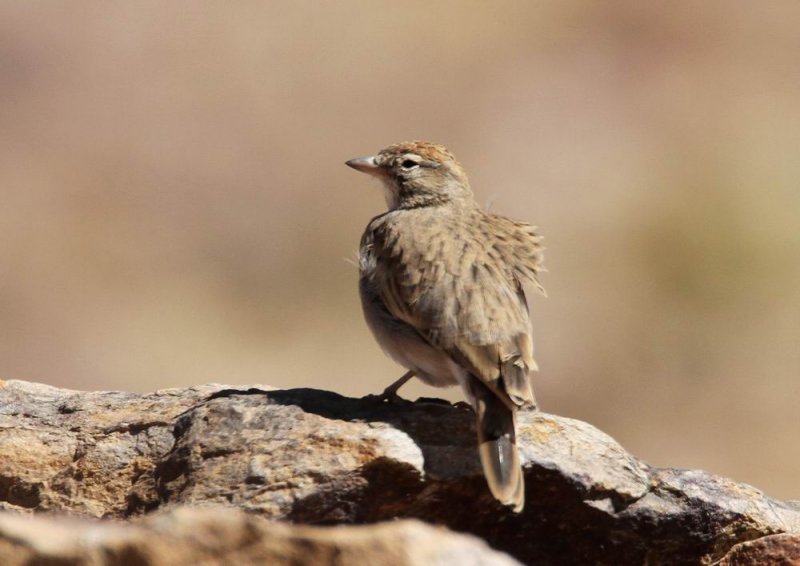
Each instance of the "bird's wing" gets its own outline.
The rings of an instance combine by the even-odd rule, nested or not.
[[[400,221],[376,223],[369,244],[376,260],[375,283],[388,312],[412,326],[432,345],[448,353],[452,359],[506,399],[517,405],[534,404],[528,374],[535,366],[529,316],[521,281],[529,278],[538,285],[541,255],[538,239],[530,226],[501,217],[482,214],[431,230],[419,229],[426,224],[416,219],[414,230]]]

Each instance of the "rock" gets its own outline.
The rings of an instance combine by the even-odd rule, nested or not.
[[[800,536],[788,534],[776,534],[737,544],[718,562],[718,566],[794,566],[800,563]]]
[[[0,564],[7,566],[28,566],[38,564],[67,564],[77,566],[148,566],[215,565],[326,566],[332,564],[383,564],[395,566],[418,565],[514,566],[520,564],[505,554],[490,549],[483,541],[471,536],[454,533],[413,520],[407,520],[366,527],[306,527],[281,524],[233,509],[185,508],[169,512],[155,514],[130,524],[71,518],[64,519],[0,515]]]
[[[122,392],[79,392],[19,381],[0,382],[0,501],[21,508],[39,511],[62,510],[93,516],[125,516],[132,483],[141,476],[151,476],[156,463],[170,451],[174,442],[172,430],[176,415],[202,401],[221,387],[204,386],[178,390],[167,390],[145,395]]]
[[[779,533],[800,534],[800,505],[772,500],[755,488],[699,471],[653,468],[635,459],[611,438],[584,422],[531,411],[519,415],[519,442],[526,471],[526,510],[518,516],[499,506],[489,494],[478,462],[472,411],[437,400],[385,404],[314,390],[235,389],[212,385],[142,394],[112,392],[82,393],[11,380],[0,391],[0,500],[9,510],[58,511],[91,517],[132,518],[155,510],[213,505],[239,508],[269,519],[316,525],[375,523],[396,518],[415,518],[479,536],[494,547],[530,564],[687,564],[720,561],[735,545]]]

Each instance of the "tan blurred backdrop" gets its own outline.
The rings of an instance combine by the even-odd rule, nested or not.
[[[377,348],[362,321],[351,258],[367,219],[384,209],[379,187],[342,165],[345,160],[406,139],[432,139],[450,147],[468,169],[477,197],[497,211],[537,223],[547,238],[548,298],[532,300],[540,367],[535,386],[543,409],[591,421],[653,464],[704,468],[758,485],[777,497],[800,498],[800,452],[797,448],[800,351],[800,5],[796,0],[686,0],[667,2],[540,2],[3,2],[0,12],[0,377],[33,380],[70,388],[147,390],[215,381],[329,388],[352,396],[378,391],[402,372]],[[415,383],[405,395],[443,395]]]

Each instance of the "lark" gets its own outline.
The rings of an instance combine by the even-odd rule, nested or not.
[[[525,504],[524,481],[516,443],[515,422],[518,409],[536,407],[530,375],[537,368],[533,355],[532,330],[524,287],[543,290],[538,280],[542,267],[541,238],[532,225],[485,211],[476,203],[465,172],[451,152],[441,145],[422,141],[393,144],[373,156],[347,160],[346,165],[380,179],[389,211],[372,218],[362,236],[359,252],[359,287],[365,320],[384,352],[409,371],[384,391],[384,397],[396,396],[397,389],[414,376],[430,385],[440,387],[459,385],[476,413],[479,454],[490,491],[497,500],[519,513]]]

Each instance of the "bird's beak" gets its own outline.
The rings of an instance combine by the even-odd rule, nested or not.
[[[346,165],[360,171],[375,176],[379,176],[383,170],[376,164],[375,156],[364,157],[356,158],[346,161]]]

